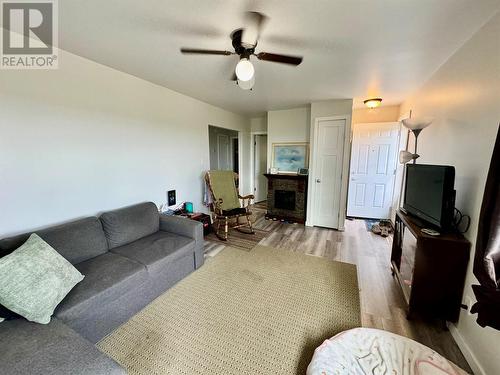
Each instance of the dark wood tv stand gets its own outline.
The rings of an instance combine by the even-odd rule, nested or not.
[[[396,216],[391,258],[391,267],[393,274],[401,287],[408,306],[407,317],[412,318],[414,313],[427,317],[440,319],[454,322],[458,320],[469,258],[470,244],[462,235],[454,233],[444,233],[438,236],[432,236],[422,233],[422,223],[401,211],[397,211]]]

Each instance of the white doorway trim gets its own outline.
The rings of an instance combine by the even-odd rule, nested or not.
[[[236,163],[237,163],[238,167],[238,174],[240,174],[240,159],[239,154],[241,151],[240,146],[239,131],[237,135],[238,136],[231,136],[230,139],[230,145],[231,159],[231,163],[233,170]],[[234,155],[235,149],[234,144],[234,140],[237,140],[238,154],[238,160],[234,160]]]
[[[345,120],[344,141],[342,171],[340,197],[338,230],[342,231],[345,230],[345,223],[347,204],[347,194],[351,146],[352,137],[351,122],[351,117],[350,113],[345,115],[340,115],[324,117],[317,117],[311,120],[310,141],[310,154],[308,188],[306,226],[313,226],[312,218],[314,217],[314,200],[316,192],[314,179],[315,173],[314,167],[317,158],[315,154],[316,148],[315,139],[320,121],[337,120]]]
[[[239,151],[238,156],[239,182],[240,189],[247,184],[247,176],[243,172],[244,165],[243,160],[242,144],[246,143],[247,139],[244,135],[244,132],[238,129],[234,129],[229,127],[223,127],[218,125],[214,125],[210,123],[207,126],[207,134],[206,134],[208,141],[208,167],[204,171],[202,175],[204,177],[205,173],[213,167],[210,162],[210,145],[211,147],[210,138],[210,128],[217,128],[237,132],[238,146]],[[202,168],[204,168],[206,164],[202,161]],[[213,141],[217,142],[217,138]],[[246,195],[245,191],[242,195]],[[232,157],[232,151],[231,153],[231,159]],[[232,149],[232,145],[230,144],[230,145]],[[240,194],[242,193],[240,190]]]
[[[254,132],[250,132],[250,181],[250,187],[251,191],[250,194],[254,194],[255,190],[255,183],[254,179],[255,173],[255,159],[254,161],[255,156],[254,147],[255,135],[268,135],[268,131],[252,131]],[[268,157],[269,159],[269,154]]]
[[[398,159],[396,170],[395,186],[394,190],[393,205],[391,211],[391,220],[394,225],[395,221],[396,212],[402,204],[402,191],[403,191],[405,164],[401,164]],[[399,148],[398,153],[402,150],[406,150],[408,146],[409,130],[403,127],[401,123],[403,119],[411,117],[411,110],[399,116],[398,121],[400,124],[400,131]]]

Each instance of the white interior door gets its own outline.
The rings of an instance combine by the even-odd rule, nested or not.
[[[339,224],[340,202],[341,184],[343,161],[344,138],[346,122],[345,118],[337,120],[321,120],[316,123],[315,128],[315,138],[313,154],[314,163],[313,172],[314,181],[313,212],[312,225],[321,226],[331,228],[338,228]]]
[[[354,124],[353,129],[353,137],[350,167],[350,173],[347,215],[355,217],[382,219],[389,219],[393,196],[399,137],[399,123],[384,123]]]
[[[222,134],[218,134],[217,137],[218,162],[218,170],[232,170],[231,165],[231,155],[230,140],[228,135]]]
[[[267,169],[267,135],[255,135],[254,142],[254,188],[255,202],[259,202],[267,200],[267,179],[264,175]]]

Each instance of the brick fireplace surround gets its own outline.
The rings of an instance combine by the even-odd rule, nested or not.
[[[284,174],[264,174],[268,181],[267,210],[267,217],[274,219],[283,220],[301,223],[305,223],[306,213],[308,175]]]

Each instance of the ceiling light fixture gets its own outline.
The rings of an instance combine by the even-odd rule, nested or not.
[[[382,101],[382,98],[373,98],[365,100],[364,99],[364,103],[368,108],[372,109],[380,106]]]
[[[255,83],[255,76],[253,76],[250,80],[246,81],[237,80],[237,83],[240,88],[244,90],[251,90],[253,87]]]
[[[250,81],[254,76],[255,71],[253,65],[249,60],[248,58],[241,58],[237,65],[236,64],[235,72],[238,79],[238,80],[243,81]]]

